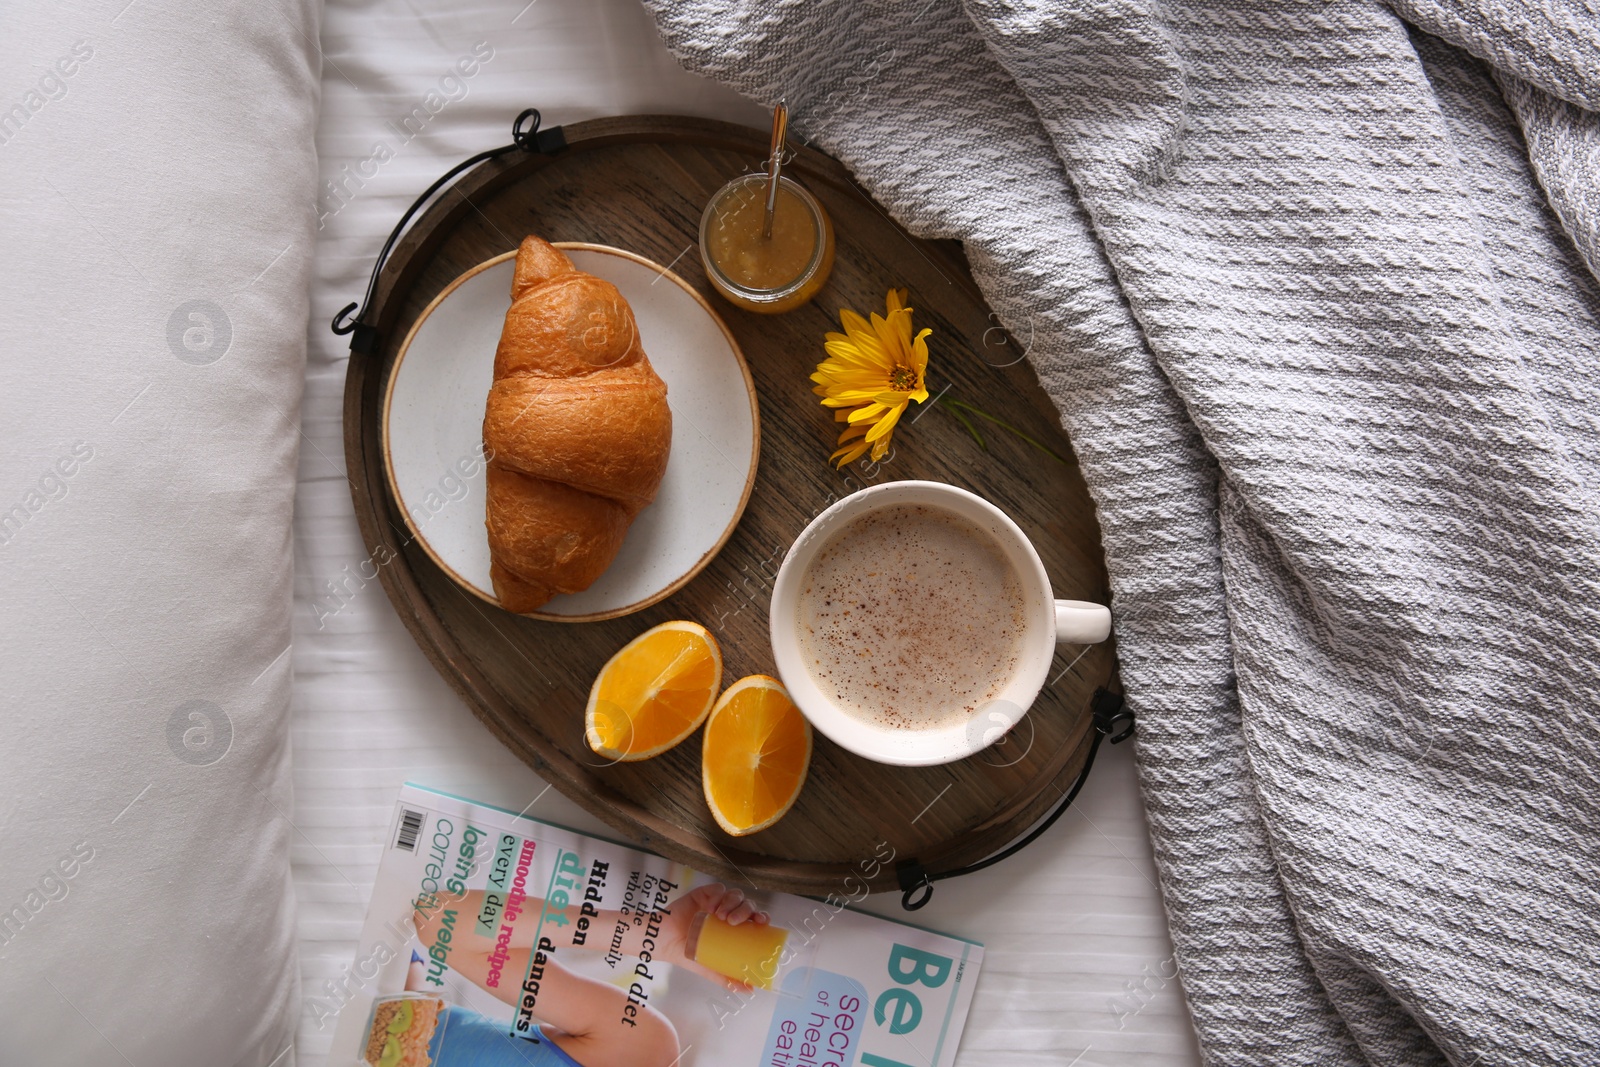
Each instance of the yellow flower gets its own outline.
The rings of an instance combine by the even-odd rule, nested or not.
[[[929,395],[924,385],[928,351],[925,339],[932,331],[927,328],[912,336],[912,309],[905,307],[906,290],[888,290],[885,316],[871,314],[870,323],[848,308],[839,310],[844,333],[827,333],[824,346],[828,356],[811,377],[823,405],[835,409],[835,420],[849,424],[838,439],[839,448],[829,459],[841,467],[871,450],[871,460],[878,461],[887,453],[893,428],[910,402],[925,402]]]

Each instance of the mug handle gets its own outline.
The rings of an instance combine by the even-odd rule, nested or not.
[[[1110,634],[1112,621],[1109,609],[1102,605],[1087,602],[1070,600],[1054,600],[1056,643],[1094,644],[1106,640]]]

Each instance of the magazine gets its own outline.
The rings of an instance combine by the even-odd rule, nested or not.
[[[824,901],[755,891],[747,896],[685,866],[641,850],[409,784],[401,792],[354,965],[339,989],[330,1067],[621,1067],[949,1067],[953,1062],[983,956],[982,945],[851,910],[866,884],[854,877]],[[859,866],[868,879],[894,857],[888,845]]]

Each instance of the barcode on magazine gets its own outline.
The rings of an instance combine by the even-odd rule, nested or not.
[[[395,847],[410,852],[414,852],[424,819],[424,812],[403,809]]]

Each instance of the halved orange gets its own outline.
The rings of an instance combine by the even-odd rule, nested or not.
[[[791,809],[806,780],[813,746],[811,727],[780,682],[763,674],[742,678],[724,692],[709,715],[703,740],[702,773],[705,796],[715,820],[729,835],[742,836],[770,827]]]
[[[601,670],[591,689],[585,713],[585,739],[592,751],[616,761],[638,761],[657,755],[680,743],[702,724],[715,701],[722,679],[722,658],[717,641],[702,625],[686,621],[669,621],[647,630],[617,652]]]

